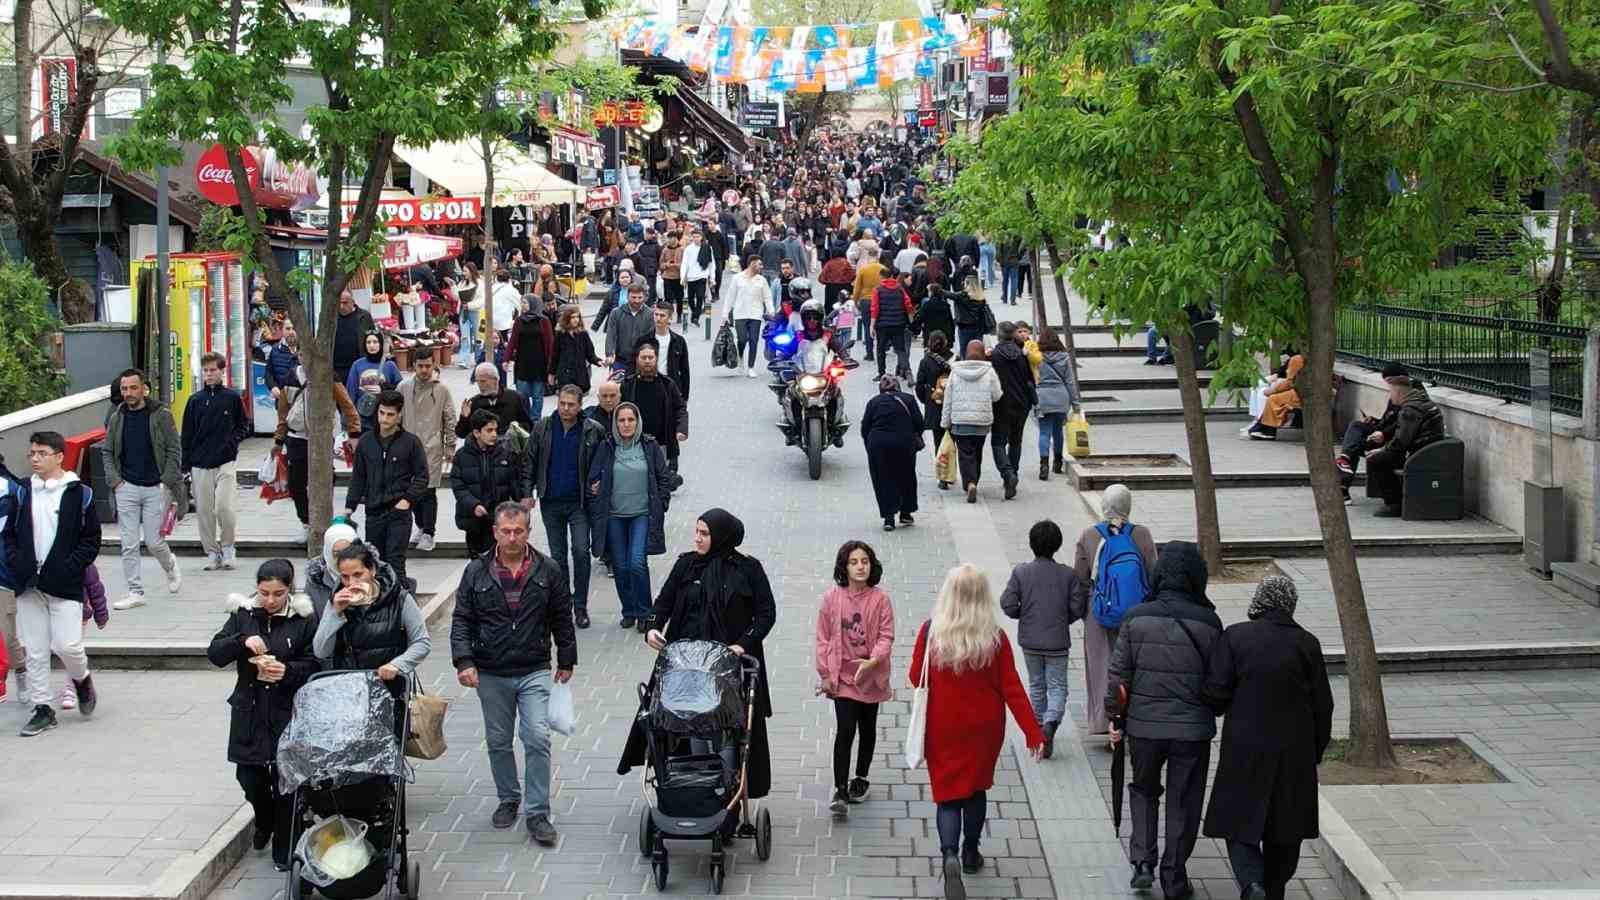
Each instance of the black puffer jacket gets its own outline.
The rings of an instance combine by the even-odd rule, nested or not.
[[[1031,367],[1021,347],[1014,341],[1001,341],[991,351],[990,360],[1003,389],[1002,399],[995,404],[995,412],[1016,416],[1025,414],[1037,404],[1037,392]]]
[[[1387,443],[1387,447],[1408,454],[1444,438],[1446,434],[1442,412],[1429,396],[1424,387],[1414,383],[1399,410],[1397,423],[1391,440]]]
[[[510,607],[494,570],[495,548],[472,560],[464,570],[456,595],[450,635],[452,662],[458,671],[472,667],[489,674],[517,677],[550,667],[553,640],[558,668],[573,668],[578,660],[571,596],[565,575],[552,559],[528,547],[532,560],[515,610]]]
[[[257,597],[229,596],[230,616],[208,645],[207,657],[214,666],[223,667],[233,664],[236,670],[236,684],[227,701],[231,709],[227,761],[237,764],[265,765],[274,762],[279,738],[291,720],[294,694],[320,667],[312,649],[317,623],[309,597],[299,594],[292,595],[283,614],[269,617],[257,604]],[[266,645],[267,651],[286,667],[284,678],[274,684],[257,679],[258,669],[250,660],[256,654],[245,648],[245,640],[258,635]]]
[[[1117,715],[1117,686],[1128,685],[1127,732],[1131,737],[1190,741],[1211,740],[1216,731],[1215,714],[1202,696],[1211,649],[1224,629],[1205,593],[1207,570],[1196,543],[1173,541],[1162,546],[1152,578],[1151,597],[1126,613],[1109,667],[1105,708],[1109,715]]]
[[[507,443],[498,443],[486,450],[478,445],[476,439],[469,438],[455,454],[450,481],[456,502],[455,521],[462,528],[475,521],[474,508],[480,504],[491,517],[499,502],[530,497],[530,481],[527,469],[528,455],[514,452]]]

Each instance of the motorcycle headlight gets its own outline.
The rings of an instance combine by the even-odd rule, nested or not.
[[[821,376],[813,374],[805,374],[799,380],[799,385],[802,390],[809,393],[819,391],[826,387],[827,382],[825,378]]]

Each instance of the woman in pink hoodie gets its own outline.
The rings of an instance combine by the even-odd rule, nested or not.
[[[847,816],[848,804],[862,802],[869,789],[868,774],[877,736],[878,705],[893,696],[890,686],[891,655],[894,638],[894,614],[888,595],[877,587],[884,571],[871,546],[861,541],[846,541],[837,552],[834,574],[836,585],[822,596],[816,632],[816,666],[820,681],[817,693],[832,698],[837,719],[832,762],[835,787],[830,806],[833,815]],[[851,748],[860,734],[854,780],[849,780]]]

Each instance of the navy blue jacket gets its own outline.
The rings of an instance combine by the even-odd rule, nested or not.
[[[44,560],[37,560],[33,540],[31,483],[22,483],[17,513],[5,524],[7,564],[15,576],[17,593],[36,588],[46,594],[64,599],[81,600],[84,596],[84,572],[98,555],[101,541],[101,523],[94,507],[92,489],[80,480],[65,486],[59,502],[63,514],[59,516],[55,540]]]
[[[186,471],[192,468],[213,469],[236,460],[238,447],[251,433],[242,398],[238,391],[222,386],[201,388],[187,399],[181,425],[181,468]]]
[[[667,467],[664,450],[648,433],[640,436],[647,465],[648,506],[647,555],[665,554],[664,520],[672,489],[672,473]],[[592,543],[592,553],[597,558],[604,558],[607,524],[611,515],[613,464],[616,447],[615,438],[608,438],[596,448],[590,463],[588,485],[599,483],[599,493],[590,496],[588,507],[592,535],[599,535]]]
[[[11,545],[15,539],[14,521],[22,509],[25,487],[0,459],[0,589],[16,592],[18,587],[16,575],[10,563]]]

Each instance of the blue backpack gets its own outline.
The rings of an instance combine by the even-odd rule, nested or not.
[[[1092,610],[1096,619],[1106,629],[1118,630],[1127,611],[1145,599],[1149,591],[1149,583],[1144,560],[1132,537],[1133,523],[1125,523],[1119,532],[1112,532],[1108,523],[1100,523],[1094,527],[1102,538],[1097,560]]]

